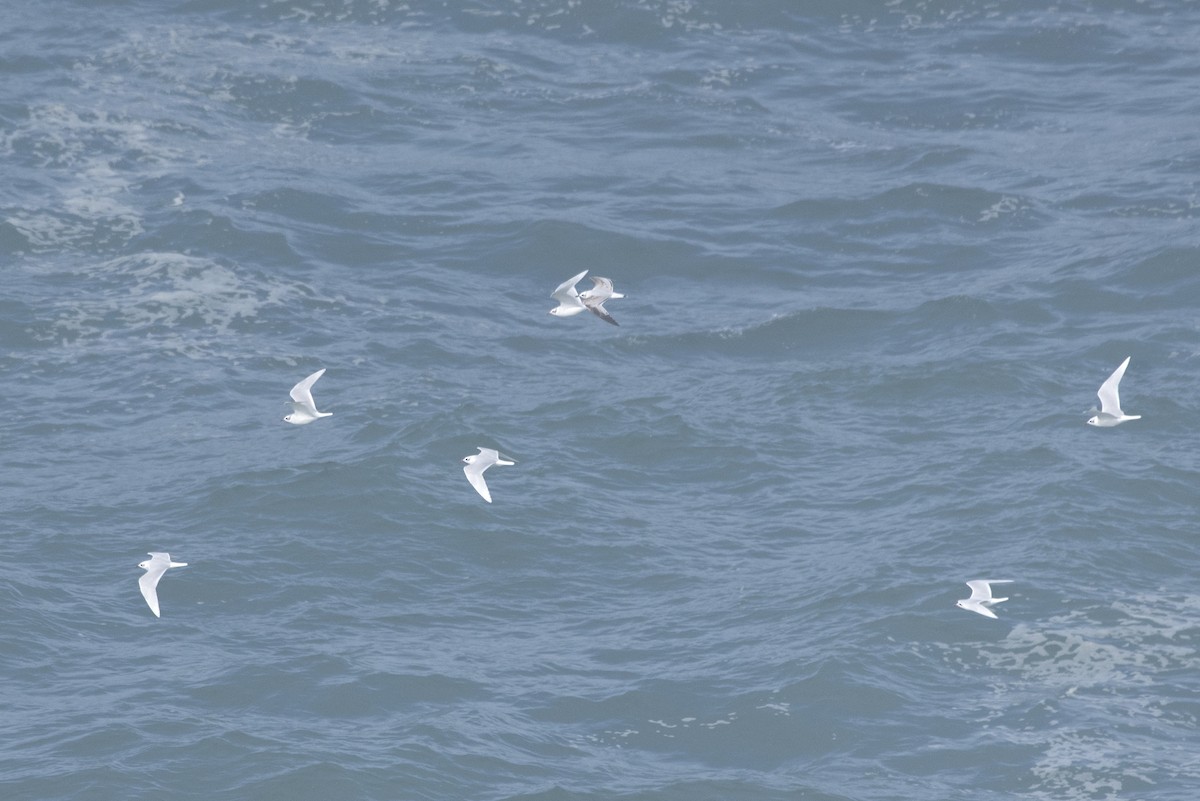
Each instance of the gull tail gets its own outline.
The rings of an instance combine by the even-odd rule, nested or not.
[[[989,603],[996,604],[1009,600],[1008,596],[1001,598],[992,598]]]

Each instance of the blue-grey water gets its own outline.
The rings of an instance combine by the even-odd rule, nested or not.
[[[1200,4],[1181,2],[570,0],[52,0],[9,4],[0,33],[0,367],[3,377],[0,592],[0,798],[39,801],[130,799],[660,801],[1121,799],[1195,801],[1200,791],[1200,442]],[[556,284],[587,268],[627,295],[606,305],[620,324],[547,315]],[[1143,419],[1105,430],[1086,426],[1100,383],[1129,355],[1122,406]],[[333,416],[299,428],[282,422],[291,385],[324,366],[314,396]],[[137,591],[138,565],[151,550],[190,564],[163,577],[156,620]],[[974,578],[1009,579],[996,621],[955,608]],[[467,485],[460,459],[484,445],[519,461],[487,472],[491,506]]]

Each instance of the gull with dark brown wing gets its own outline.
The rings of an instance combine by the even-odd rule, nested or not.
[[[600,318],[614,325],[619,325],[603,306],[607,300],[624,298],[624,294],[613,291],[613,283],[611,279],[603,277],[594,276],[590,277],[595,287],[580,293],[579,297],[586,307]]]

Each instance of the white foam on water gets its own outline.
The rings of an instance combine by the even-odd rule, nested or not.
[[[33,188],[22,193],[22,207],[10,209],[3,218],[25,237],[31,249],[40,251],[74,248],[91,250],[99,245],[118,246],[144,233],[142,212],[130,202],[133,183],[163,173],[164,163],[175,160],[176,152],[153,143],[150,129],[145,123],[101,110],[89,111],[71,108],[57,102],[31,106],[27,115],[18,125],[0,137],[0,155],[32,168]]]
[[[153,252],[115,258],[88,267],[78,282],[86,289],[54,303],[54,323],[49,333],[40,335],[43,340],[125,341],[130,347],[143,348],[147,337],[152,336],[156,347],[192,355],[207,353],[214,338],[224,335],[237,323],[253,320],[264,308],[294,303],[301,295],[300,287],[234,266],[184,254]]]
[[[1177,594],[1142,594],[1115,600],[1100,613],[1093,607],[1016,625],[1003,640],[979,646],[974,665],[993,671],[988,692],[981,693],[975,713],[989,721],[990,737],[1032,747],[1038,755],[1030,768],[1037,797],[1059,799],[1112,799],[1130,797],[1168,778],[1181,783],[1200,784],[1200,766],[1188,744],[1198,722],[1195,715],[1173,703],[1178,697],[1170,691],[1175,675],[1194,666],[1200,619],[1200,596]],[[960,645],[952,647],[955,662],[965,664]],[[1164,748],[1164,742],[1179,742],[1179,748]]]

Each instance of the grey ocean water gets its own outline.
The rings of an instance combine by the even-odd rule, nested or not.
[[[1200,4],[1149,0],[819,2],[684,0],[285,0],[52,0],[9,4],[0,36],[0,210],[3,534],[0,540],[0,791],[3,799],[539,799],[543,801],[746,799],[1129,799],[1194,801],[1200,792],[1197,388],[1200,375]],[[607,304],[618,323],[548,316],[554,286],[584,268],[613,279],[627,297]],[[1099,384],[1129,355],[1122,405],[1144,419],[1108,430],[1085,426]],[[297,429],[282,422],[289,387],[323,366],[316,402],[334,416]],[[138,562],[160,549],[189,564],[162,579],[158,620],[137,593]],[[500,448],[519,463],[487,472],[494,505],[468,486],[459,460],[480,446]],[[954,608],[973,578],[1012,579],[995,621]]]

